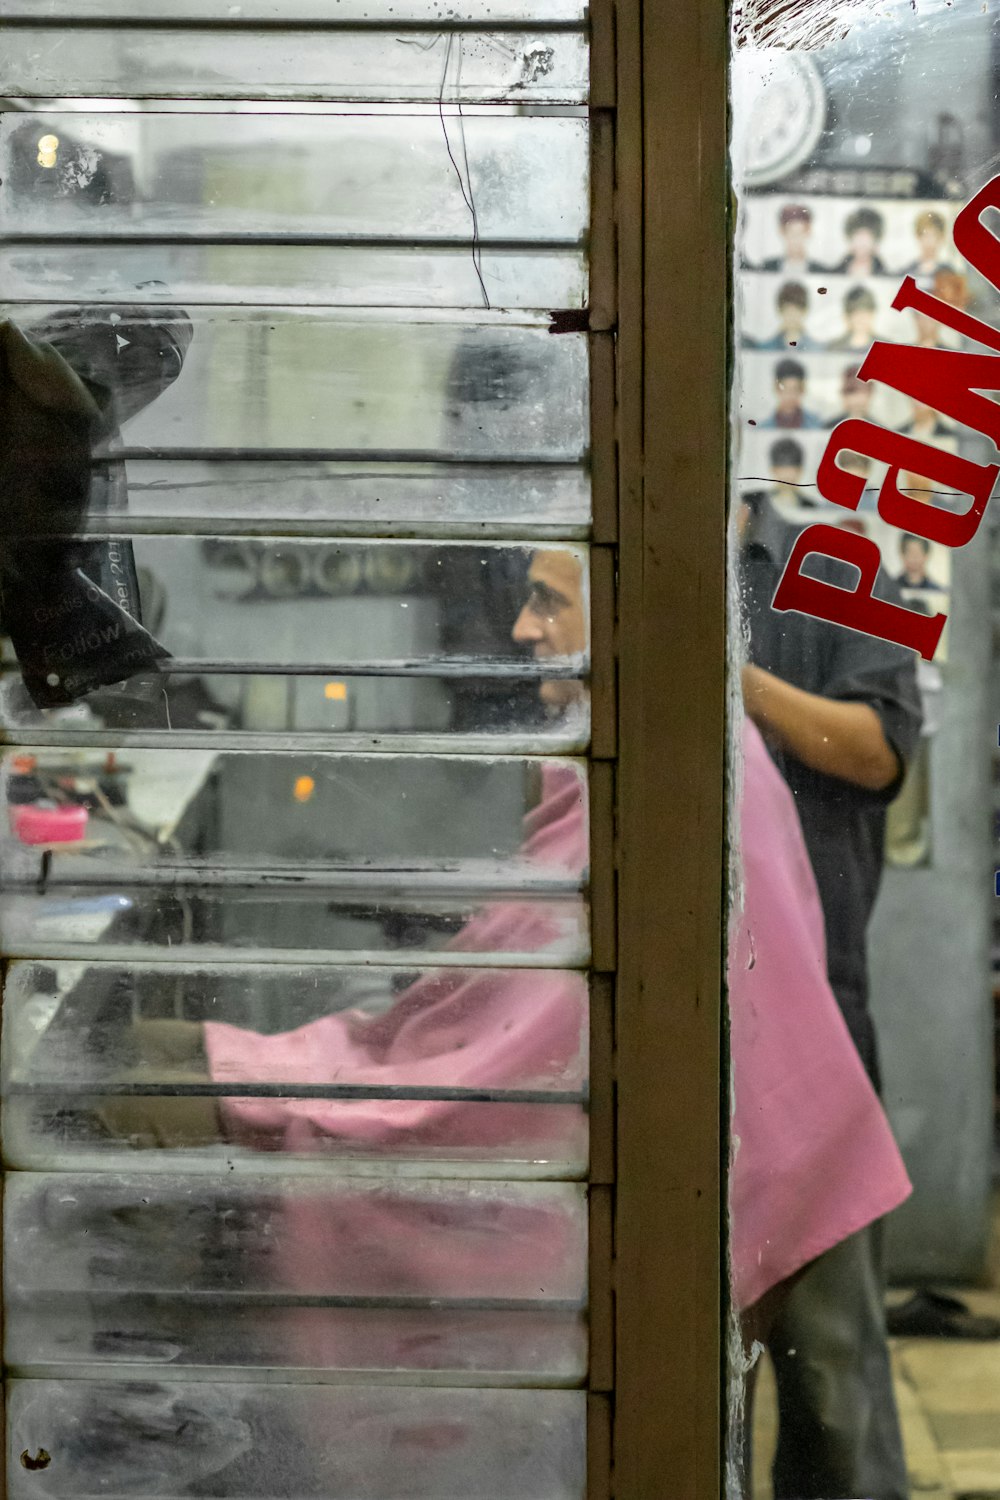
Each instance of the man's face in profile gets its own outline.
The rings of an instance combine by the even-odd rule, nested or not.
[[[579,558],[568,550],[539,550],[534,554],[528,576],[528,597],[513,627],[513,639],[519,644],[531,646],[536,660],[581,654],[587,646],[587,623],[584,600],[582,569]],[[577,679],[542,680],[539,691],[542,702],[554,712],[584,700],[585,686]]]

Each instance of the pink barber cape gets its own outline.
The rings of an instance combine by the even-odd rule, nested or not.
[[[902,1201],[910,1187],[891,1133],[826,982],[822,914],[792,799],[753,726],[747,725],[743,823],[747,903],[734,925],[730,978],[736,1106],[731,1186],[734,1293],[738,1306],[749,1306],[771,1286]],[[205,1024],[206,1047],[212,1079],[229,1082],[354,1082],[370,1085],[579,1088],[586,1077],[586,980],[580,973],[555,970],[441,969],[410,985],[383,1016],[335,1013],[282,1035],[265,1036],[217,1023]],[[291,1290],[315,1290],[318,1262],[327,1262],[331,1291],[351,1262],[350,1283],[373,1294],[400,1281],[428,1296],[451,1296],[486,1285],[507,1284],[519,1264],[565,1295],[570,1253],[564,1221],[546,1208],[479,1206],[470,1194],[468,1235],[455,1235],[453,1255],[431,1247],[428,1232],[436,1213],[431,1197],[387,1193],[336,1209],[288,1200],[290,1250],[275,1271]],[[264,1150],[334,1154],[339,1150],[500,1156],[531,1153],[532,1142],[553,1156],[574,1155],[585,1119],[578,1105],[485,1104],[465,1101],[233,1099],[220,1103],[224,1124],[232,1141]],[[542,800],[526,821],[525,859],[579,876],[587,865],[587,826],[583,785],[569,767],[546,769]],[[559,916],[544,904],[513,901],[488,905],[450,944],[456,951],[541,952],[564,937]],[[296,1318],[300,1358],[309,1363],[351,1359],[345,1320],[318,1318],[313,1308]],[[371,1256],[352,1257],[348,1243],[384,1246],[377,1278]],[[398,1317],[379,1360],[392,1359],[405,1330]],[[426,1353],[430,1365],[445,1356],[440,1348]]]
[[[495,969],[442,968],[427,974],[400,994],[390,1010],[375,1018],[354,1010],[335,1013],[281,1035],[264,1036],[218,1023],[205,1024],[210,1073],[216,1081],[362,1084],[382,1087],[553,1088],[582,1089],[587,1078],[587,980],[583,973],[554,969],[503,969],[501,957]],[[233,1140],[260,1148],[300,1152],[329,1151],[338,1144],[391,1155],[394,1145],[475,1156],[485,1150],[525,1149],[534,1141],[580,1140],[585,1118],[578,1105],[491,1104],[426,1100],[317,1101],[233,1099],[222,1100],[223,1120]],[[586,783],[572,767],[546,766],[542,800],[525,820],[526,838],[520,852],[526,860],[579,879],[587,862]],[[452,952],[541,954],[565,940],[566,903],[514,899],[487,905],[448,943]]]
[[[733,1288],[737,1306],[749,1307],[769,1289],[830,1248],[898,1206],[910,1193],[910,1183],[881,1105],[861,1063],[827,979],[823,913],[792,795],[771,759],[756,726],[744,720],[744,785],[740,816],[744,887],[744,908],[733,916],[729,961],[732,1060],[735,1098],[730,1196]]]

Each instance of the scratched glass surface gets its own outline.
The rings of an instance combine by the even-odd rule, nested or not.
[[[461,967],[461,946],[488,925],[516,922],[526,940],[536,935],[545,914],[491,904],[455,935],[451,965],[428,968],[206,964],[15,963],[11,966],[3,1020],[5,1157],[9,1166],[45,1171],[73,1162],[78,1168],[133,1170],[140,1151],[144,1170],[198,1169],[201,1173],[266,1171],[284,1178],[290,1164],[324,1164],[377,1174],[429,1171],[471,1177],[579,1175],[586,1163],[586,1120],[588,997],[585,975],[558,969]]]
[[[301,1],[0,0],[5,33],[0,88],[14,108],[0,115],[0,274],[7,316],[66,361],[95,407],[87,441],[53,454],[45,433],[26,445],[13,556],[5,557],[0,852],[0,943],[6,962],[2,1041],[4,1162],[8,1170],[6,1354],[11,1368],[9,1495],[180,1495],[579,1500],[585,1484],[585,1401],[561,1386],[585,1383],[589,1028],[586,766],[562,756],[588,745],[586,588],[571,643],[515,632],[539,545],[584,563],[589,520],[587,15],[579,0],[473,0],[458,13],[435,0]],[[108,630],[126,630],[113,672],[65,621],[83,597]],[[61,395],[78,387],[50,360]]]
[[[290,1495],[328,1500],[437,1500],[449,1494],[468,1500],[579,1500],[585,1486],[585,1394],[572,1391],[436,1390],[410,1387],[255,1385],[126,1379],[118,1381],[12,1381],[9,1388],[9,1446],[14,1455],[60,1454],[61,1461],[28,1468],[15,1460],[11,1469],[10,1500],[72,1500],[99,1492],[113,1500],[141,1500],[154,1495],[185,1497],[208,1493],[243,1500],[275,1500]]]
[[[262,1099],[284,1086],[303,1086],[303,1099],[329,1085],[331,1099],[382,1086],[473,1092],[504,1087],[499,1071],[491,1084],[489,1060],[469,1051],[460,1029],[476,1022],[478,1008],[505,1007],[512,1025],[548,1004],[564,1023],[564,1044],[518,1053],[511,1037],[510,1074],[518,1086],[550,1094],[549,1104],[578,1096],[586,1078],[587,985],[584,976],[556,970],[465,968],[459,939],[449,969],[404,965],[405,953],[386,966],[184,963],[12,962],[8,973],[4,1018],[4,1077],[9,1087],[59,1087],[83,1094],[99,1085],[141,1091],[142,1084],[199,1083],[209,1096],[233,1091],[230,1084],[259,1086]],[[398,1068],[385,1057],[393,1040],[405,1042],[406,1023],[426,995],[447,1001],[441,1012],[457,1029],[437,1053],[401,1052]],[[209,1036],[219,1055],[206,1051],[205,1025],[234,1029],[232,1054],[224,1050],[229,1031],[216,1030]],[[275,1038],[258,1069],[253,1056],[253,1041]],[[327,1039],[329,1060],[318,1054]]]
[[[125,690],[90,692],[85,702],[65,709],[38,707],[27,692],[15,662],[0,668],[0,730],[8,742],[91,747],[153,746],[201,748],[208,743],[243,749],[308,749],[318,747],[360,752],[510,754],[583,754],[589,742],[590,714],[586,699],[551,717],[539,699],[537,673],[521,673],[515,664],[501,676],[479,676],[473,662],[458,675],[438,676],[421,664],[414,675],[389,663],[375,676],[350,663],[350,675],[283,669],[278,673],[213,671],[203,676],[201,667],[131,677]],[[372,633],[379,632],[379,611],[372,611]]]
[[[518,675],[540,679],[586,670],[586,650],[533,660],[530,638],[518,642],[513,633],[527,633],[532,610],[553,607],[534,596],[529,573],[535,549],[529,546],[370,541],[365,543],[312,539],[140,536],[132,544],[144,600],[144,622],[169,653],[162,669],[184,673],[212,673],[256,667],[262,673],[313,671],[335,676],[339,663],[347,675],[404,675],[408,669],[430,676]],[[582,584],[586,617],[586,552],[564,546],[558,553]],[[109,546],[122,546],[124,537],[110,537]],[[260,641],[249,628],[260,621]]]
[[[34,241],[25,245],[0,243],[0,285],[9,303],[74,296],[84,303],[171,303],[189,307],[202,304],[443,308],[481,308],[485,292],[492,306],[505,309],[583,309],[587,301],[587,265],[583,250],[543,246],[495,249],[460,245],[436,249],[429,245],[371,246],[264,244],[187,245],[174,243],[116,244],[113,258],[99,245]]]
[[[253,244],[275,235],[284,240],[434,242],[544,242],[579,246],[585,234],[588,208],[588,131],[586,119],[518,113],[503,106],[447,106],[443,125],[438,106],[410,106],[405,114],[383,113],[375,105],[337,111],[301,105],[293,112],[279,105],[227,106],[225,113],[178,108],[171,112],[51,108],[0,115],[0,202],[6,238],[154,241],[168,236],[210,244],[228,236]]]
[[[367,318],[311,309],[128,309],[26,309],[6,309],[28,337],[51,344],[73,368],[99,388],[108,425],[123,425],[123,452],[141,457],[211,458],[218,450],[228,458],[359,459],[508,459],[575,462],[588,451],[586,335],[550,336],[547,317],[535,326],[512,326],[499,314],[481,313],[479,323],[463,326],[447,318],[417,322],[386,310]]]
[[[313,539],[139,536],[133,541],[144,625],[166,653],[157,672],[135,674],[127,690],[92,690],[74,703],[48,707],[14,662],[0,663],[0,726],[21,742],[41,730],[51,743],[111,742],[124,730],[159,742],[222,735],[227,743],[250,744],[281,734],[287,743],[336,734],[348,748],[414,746],[497,749],[520,741],[525,749],[585,747],[589,714],[586,687],[586,553],[563,545],[557,555],[578,572],[584,595],[580,629],[582,650],[534,660],[545,614],[529,575],[535,550],[532,546],[324,541]],[[73,625],[48,645],[50,668],[58,676],[61,659],[72,660],[78,629]],[[126,544],[121,536],[100,542],[113,550]],[[72,552],[72,541],[43,544]]]
[[[6,954],[141,959],[249,961],[335,961],[379,965],[399,962],[474,965],[584,965],[589,959],[589,911],[582,893],[534,888],[515,896],[496,890],[477,890],[470,879],[465,890],[417,889],[409,876],[354,876],[345,883],[259,882],[221,885],[141,885],[134,874],[98,886],[60,881],[58,886],[7,888],[0,899],[0,944]],[[533,926],[501,923],[475,952],[454,953],[451,940],[487,903],[513,916],[532,915]]]
[[[589,470],[585,463],[537,462],[518,458],[465,462],[442,453],[436,461],[380,461],[361,456],[348,460],[219,457],[157,460],[136,456],[126,461],[126,484],[105,490],[106,508],[94,509],[77,528],[118,526],[133,531],[174,531],[197,535],[226,531],[237,536],[265,534],[279,521],[284,534],[390,536],[583,538],[589,530],[590,505]]]
[[[154,880],[167,886],[186,872],[208,882],[254,872],[258,878],[295,872],[346,883],[389,877],[450,895],[474,886],[501,891],[577,889],[582,884],[586,825],[586,777],[581,763],[496,757],[356,755],[319,751],[281,753],[131,748],[123,753],[24,746],[4,753],[0,765],[7,826],[0,833],[4,889],[34,885],[46,849],[49,881]],[[541,831],[534,846],[524,843],[523,820],[536,809]],[[556,832],[548,838],[550,815]]]
[[[228,21],[212,29],[122,27],[116,30],[65,23],[55,46],[51,28],[21,26],[7,31],[0,71],[0,91],[13,97],[66,99],[75,97],[291,100],[345,101],[506,100],[534,103],[582,103],[586,100],[588,52],[583,31],[475,32],[427,30],[398,34],[389,23],[383,30],[250,30]]]
[[[413,1371],[457,1384],[578,1383],[586,1371],[586,1206],[583,1187],[551,1184],[304,1178],[288,1181],[240,1178],[216,1185],[200,1177],[151,1175],[133,1171],[125,1175],[16,1174],[5,1203],[6,1362],[19,1375],[60,1364],[79,1373],[126,1361],[148,1370],[267,1368],[301,1376],[326,1371],[384,1376]],[[303,1244],[309,1233],[322,1235],[326,1254],[319,1259]]]
[[[226,0],[0,0],[0,18],[50,18],[54,20],[86,19],[116,21],[195,21],[223,23],[237,16],[246,21],[268,21],[282,25],[302,21],[361,23],[391,29],[418,22],[444,30],[468,24],[490,26],[520,21],[539,24],[583,22],[586,18],[585,0],[466,0],[459,6],[436,0],[340,0],[335,19],[330,16],[329,0],[243,0],[237,10]]]

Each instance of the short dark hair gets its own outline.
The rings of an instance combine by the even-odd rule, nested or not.
[[[782,381],[788,379],[796,379],[804,382],[806,378],[806,370],[804,365],[798,360],[791,358],[785,358],[777,362],[775,370],[775,382]]]
[[[873,293],[867,288],[861,285],[850,288],[844,297],[844,308],[846,313],[864,309],[875,311],[877,307],[877,303]]]
[[[806,287],[799,282],[789,281],[781,285],[778,291],[776,301],[779,309],[786,304],[798,307],[804,310],[808,307],[808,295]]]
[[[904,533],[899,542],[900,554],[904,551],[908,543],[912,542],[916,542],[926,557],[930,551],[930,542],[925,538],[919,535],[911,533]]]
[[[779,223],[781,227],[793,222],[802,222],[810,225],[812,221],[812,212],[805,204],[785,204],[779,215]]]
[[[769,462],[772,468],[785,467],[802,467],[804,463],[804,452],[801,444],[792,438],[786,437],[774,441],[769,451]]]
[[[884,232],[884,221],[882,215],[870,207],[861,206],[849,215],[845,224],[845,234],[849,239],[858,229],[869,229],[877,241],[881,239]]]

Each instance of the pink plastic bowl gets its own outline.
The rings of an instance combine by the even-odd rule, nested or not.
[[[35,845],[77,842],[84,838],[88,822],[88,811],[85,807],[69,806],[45,807],[31,804],[13,805],[9,808],[11,826],[17,838],[24,844]]]

